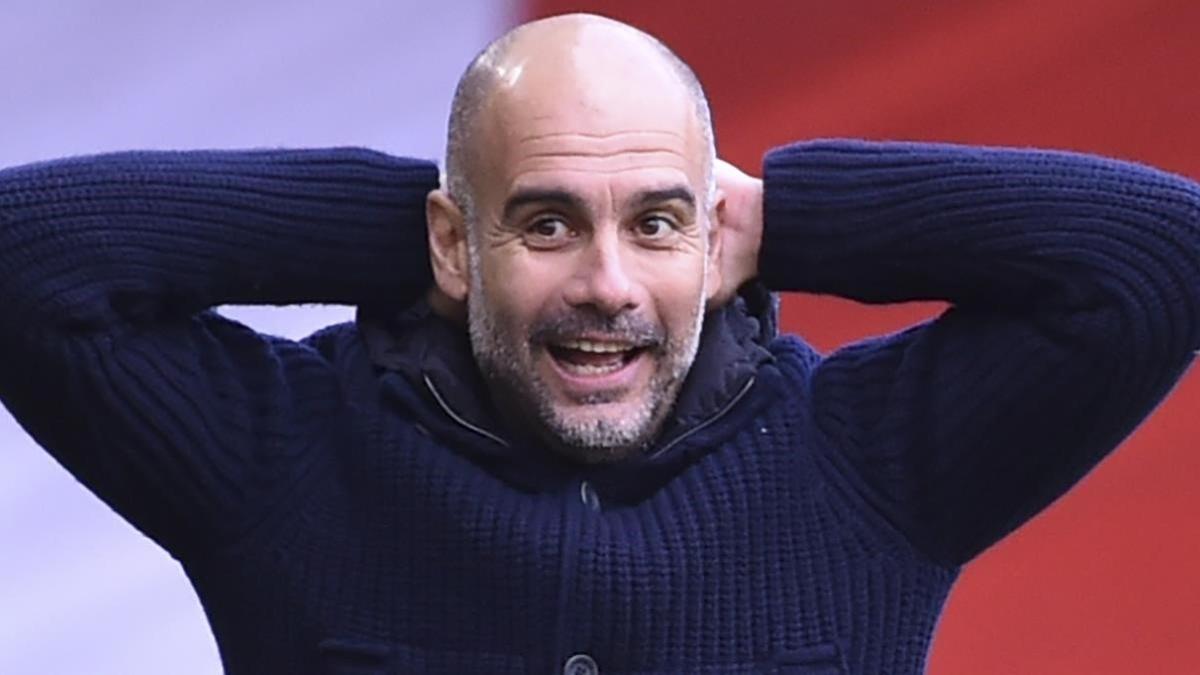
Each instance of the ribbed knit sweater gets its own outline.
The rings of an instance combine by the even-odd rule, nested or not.
[[[1200,187],[1185,179],[1128,163],[1066,153],[829,140],[780,148],[767,155],[761,281],[772,290],[828,293],[873,303],[940,298],[952,307],[934,321],[821,356],[795,336],[774,336],[748,385],[654,458],[610,467],[512,471],[520,445],[461,419],[435,392],[377,363],[356,322],[330,327],[299,343],[258,334],[211,311],[219,304],[315,302],[403,306],[430,283],[423,217],[424,196],[437,182],[435,165],[357,149],[123,153],[36,164],[0,171],[0,398],[30,434],[92,491],[179,559],[202,600],[228,673],[919,673],[941,608],[961,565],[1061,495],[1136,426],[1182,374],[1200,343]]]

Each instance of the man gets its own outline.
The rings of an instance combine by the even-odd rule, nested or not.
[[[0,397],[31,434],[83,482],[181,561],[204,603],[228,673],[581,673],[920,672],[941,605],[962,564],[1052,501],[1117,444],[1172,386],[1200,342],[1200,186],[1150,169],[1081,155],[928,145],[819,142],[773,150],[762,183],[715,161],[707,107],[690,71],[651,38],[607,19],[572,15],[529,24],[497,41],[468,69],[455,96],[444,190],[432,165],[359,150],[130,153],[31,165],[0,172],[0,345],[9,356],[0,372]],[[938,297],[954,306],[936,321],[821,357],[797,338],[776,336],[770,290],[827,292],[874,303]],[[295,343],[257,334],[209,311],[221,303],[357,303],[360,317]]]

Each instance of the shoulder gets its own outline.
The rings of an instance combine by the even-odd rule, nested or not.
[[[797,379],[807,381],[823,359],[823,355],[801,337],[793,334],[780,334],[773,338],[768,346],[785,378],[793,381]]]
[[[371,372],[371,363],[367,347],[362,337],[359,326],[353,320],[321,328],[298,342],[301,347],[316,356],[333,369],[341,372],[359,371],[363,374]]]

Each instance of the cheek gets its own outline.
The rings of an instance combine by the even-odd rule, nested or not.
[[[662,287],[655,295],[656,303],[663,317],[664,322],[668,324],[673,334],[678,335],[691,331],[698,312],[702,311],[704,298],[703,285],[698,277],[695,282],[685,285],[674,284],[668,287]]]
[[[527,257],[517,256],[497,256],[480,262],[487,311],[507,329],[523,335],[550,301],[554,290],[562,285],[541,265],[536,264]]]
[[[681,330],[691,330],[691,325],[704,298],[704,280],[706,260],[702,257],[690,256],[673,260],[659,259],[643,267],[642,283],[662,320],[674,334],[679,334]]]

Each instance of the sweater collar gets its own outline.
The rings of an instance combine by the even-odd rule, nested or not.
[[[698,352],[661,433],[645,453],[619,463],[590,468],[572,462],[513,433],[494,410],[471,350],[466,329],[434,314],[423,300],[399,312],[378,311],[364,307],[359,309],[356,322],[371,359],[391,393],[423,429],[457,451],[475,456],[509,480],[537,490],[549,480],[587,473],[594,481],[609,476],[629,490],[637,488],[628,481],[629,468],[647,476],[658,470],[672,472],[713,444],[713,433],[755,386],[761,365],[773,359],[766,346],[775,335],[778,301],[759,284],[748,284],[732,302],[705,315]]]

